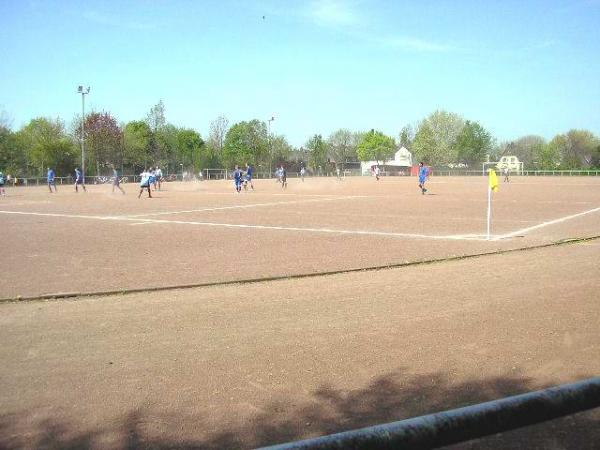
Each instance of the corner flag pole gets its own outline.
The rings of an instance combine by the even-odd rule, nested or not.
[[[488,184],[488,198],[487,221],[487,240],[490,240],[491,236],[491,206],[492,192],[498,192],[498,182],[496,174],[494,169],[489,169]]]
[[[492,189],[488,184],[488,197],[487,218],[487,240],[490,240],[491,220],[491,197]]]

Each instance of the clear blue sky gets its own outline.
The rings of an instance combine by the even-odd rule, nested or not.
[[[255,118],[266,120],[274,113],[273,132],[286,135],[292,145],[302,145],[314,133],[328,134],[341,127],[353,130],[379,129],[395,137],[405,123],[413,124],[437,109],[445,109],[478,121],[502,141],[536,133],[547,138],[571,128],[586,128],[600,135],[600,0],[540,1],[361,1],[357,0],[283,1],[82,1],[0,0],[0,109],[6,110],[16,129],[35,116],[59,116],[69,124],[82,107],[75,88],[80,84],[91,85],[88,108],[112,113],[120,121],[141,119],[161,98],[165,103],[168,122],[195,128],[206,138],[210,121],[223,113],[231,123]]]

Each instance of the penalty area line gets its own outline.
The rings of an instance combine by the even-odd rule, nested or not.
[[[217,207],[210,207],[190,210],[172,211],[167,211],[155,213],[151,213],[132,215],[121,216],[125,218],[150,217],[168,215],[202,212],[218,211],[227,210],[269,206],[277,206],[295,204],[299,204],[321,202],[352,199],[359,198],[363,198],[366,196],[343,196],[345,197],[323,198],[303,200],[298,200],[278,202],[270,202],[240,205],[236,205]]]
[[[600,207],[585,211],[575,214],[548,221],[529,227],[517,230],[513,232],[498,236],[492,238],[491,240],[499,240],[511,238],[516,236],[523,235],[527,233],[541,228],[560,223],[565,222],[572,219],[600,211]]]
[[[48,213],[25,212],[17,211],[6,211],[0,210],[0,214],[26,215],[48,217],[81,219],[107,221],[111,221],[134,222],[133,225],[144,224],[171,224],[213,227],[266,230],[291,231],[308,233],[371,236],[433,240],[466,240],[487,241],[486,237],[482,235],[432,235],[409,233],[388,232],[372,230],[351,230],[324,228],[314,228],[292,227],[261,225],[239,224],[190,221],[138,218],[119,216],[102,216]]]

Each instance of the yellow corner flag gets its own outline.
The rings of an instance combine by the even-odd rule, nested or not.
[[[498,183],[498,181],[496,173],[493,169],[489,169],[489,185],[490,189],[494,192],[497,192],[499,188]]]

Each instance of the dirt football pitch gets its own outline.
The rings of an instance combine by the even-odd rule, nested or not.
[[[44,187],[10,188],[0,202],[2,249],[0,288],[0,449],[253,448],[394,421],[600,375],[600,177],[514,177],[493,194],[491,237],[486,236],[487,180],[483,177],[433,177],[424,196],[413,178],[350,177],[340,180],[325,178],[289,179],[287,190],[273,180],[255,180],[256,190],[236,194],[230,181],[163,184],[163,190],[138,199],[138,185],[124,184],[126,195],[111,192],[111,185],[88,186],[88,193],[75,193],[72,186],[60,185],[55,195]],[[459,445],[453,449],[597,449],[600,444],[600,410],[593,411]]]

